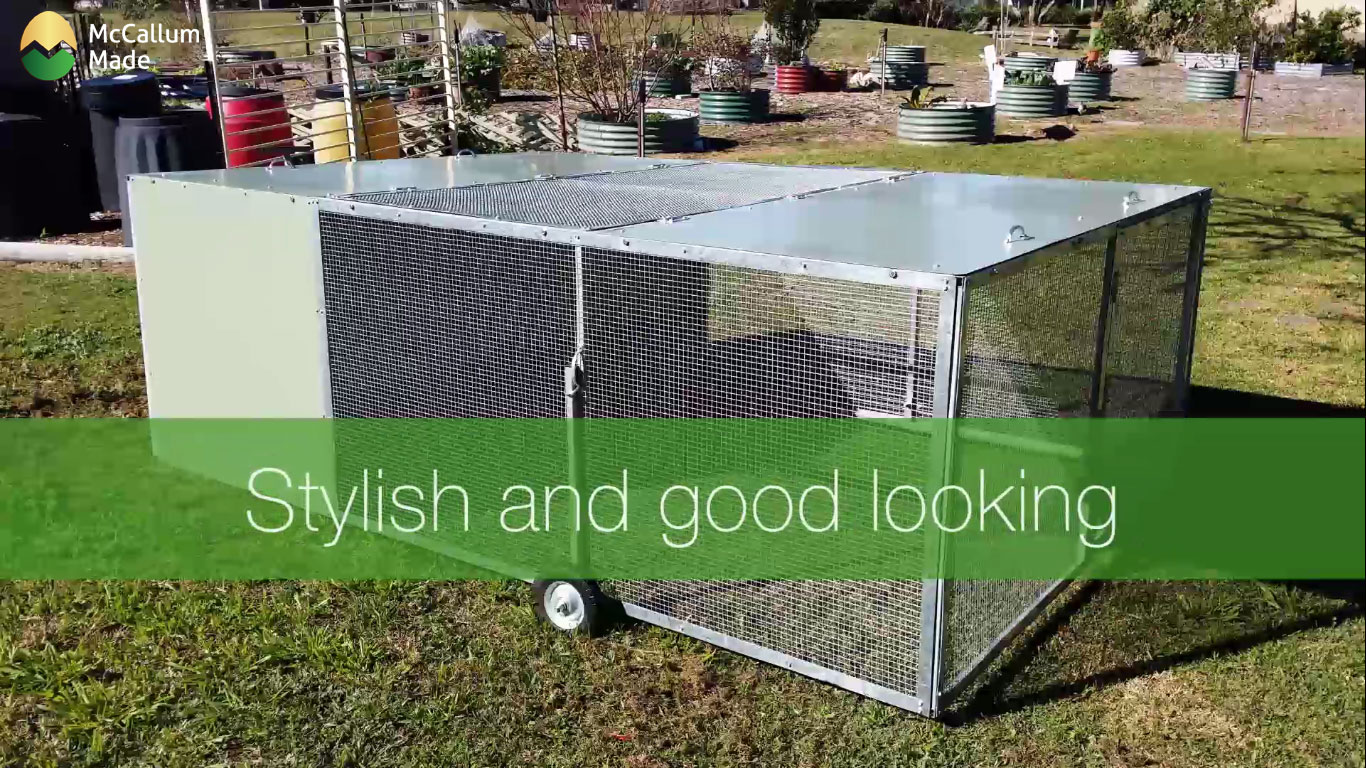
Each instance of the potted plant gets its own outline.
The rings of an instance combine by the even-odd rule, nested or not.
[[[1325,9],[1317,18],[1307,11],[1298,15],[1293,32],[1286,41],[1280,60],[1275,63],[1275,74],[1305,77],[1321,77],[1327,75],[1352,74],[1352,55],[1356,45],[1349,35],[1361,25],[1362,14],[1354,8]]]
[[[485,100],[489,102],[497,101],[501,94],[501,79],[506,60],[505,52],[502,48],[491,45],[461,47],[460,66],[461,82],[466,92],[475,91]]]
[[[961,101],[951,102],[943,97],[932,97],[933,89],[928,86],[915,86],[908,97],[903,100],[898,113],[897,130],[898,139],[904,142],[927,144],[960,143],[990,143],[994,137],[995,106],[988,103]]]
[[[848,71],[844,64],[837,62],[823,62],[811,68],[810,79],[811,90],[823,92],[841,92],[847,87],[848,79]]]
[[[1192,102],[1213,101],[1234,98],[1238,73],[1237,69],[1197,67],[1186,68],[1185,89],[1185,99]]]
[[[581,41],[584,37],[596,42],[586,48],[574,48],[561,41],[556,55],[536,45],[545,71],[555,72],[565,97],[588,107],[578,116],[575,129],[580,149],[592,153],[634,155],[639,150],[638,135],[643,132],[644,152],[676,152],[694,149],[699,138],[697,113],[683,110],[643,110],[645,100],[636,73],[651,71],[659,53],[650,44],[651,36],[663,31],[667,16],[658,3],[639,11],[626,11],[617,4],[578,3],[561,5],[559,30],[572,29]],[[504,15],[526,40],[541,40],[543,27],[526,14]],[[643,127],[639,125],[642,111],[646,113]]]
[[[1141,47],[1144,34],[1143,25],[1130,9],[1126,0],[1121,0],[1116,5],[1105,12],[1102,18],[1100,27],[1093,38],[1093,45],[1106,52],[1109,63],[1117,67],[1140,66],[1146,61],[1146,53]]]
[[[691,46],[705,62],[702,71],[704,86],[699,92],[701,119],[707,122],[724,124],[760,122],[768,116],[770,105],[770,92],[766,89],[753,89],[750,68],[751,44],[745,37],[734,34],[725,26],[713,29],[703,29],[693,35]]]
[[[637,78],[644,82],[648,97],[668,97],[692,92],[691,74],[694,62],[693,58],[679,52],[677,48],[663,48],[652,44],[651,51],[643,57],[646,69],[638,73]]]
[[[1196,4],[1185,0],[1149,0],[1146,35],[1150,48],[1161,51],[1170,50],[1176,63],[1185,68],[1239,69],[1241,61],[1240,51],[1247,50],[1258,35],[1260,14],[1274,5],[1276,0],[1205,0]]]
[[[1006,70],[1004,84],[997,92],[996,101],[997,111],[1003,115],[1020,118],[1038,118],[1057,117],[1065,114],[1068,98],[1068,86],[1056,83],[1051,73],[1041,70]]]
[[[1107,101],[1111,99],[1111,84],[1115,67],[1107,62],[1100,60],[1098,54],[1093,57],[1084,57],[1080,60],[1074,77],[1068,84],[1068,96],[1071,100],[1081,102]]]
[[[772,30],[771,55],[773,60],[780,63],[775,67],[775,89],[781,93],[802,93],[810,89],[810,73],[807,67],[806,54],[820,24],[816,9],[816,0],[766,0],[764,7],[765,20]]]

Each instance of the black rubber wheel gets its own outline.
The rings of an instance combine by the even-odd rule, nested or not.
[[[532,583],[536,615],[559,631],[596,637],[605,634],[614,622],[616,614],[616,602],[603,595],[596,582],[578,580],[541,580]]]

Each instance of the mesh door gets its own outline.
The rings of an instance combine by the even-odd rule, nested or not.
[[[607,251],[584,253],[586,412],[591,417],[829,417],[931,415],[940,293]],[[820,581],[760,581],[726,582],[629,581],[607,583],[607,590],[624,602],[762,648],[771,662],[792,658],[908,696],[919,696],[922,598],[920,582]],[[755,452],[752,445],[710,446],[676,446],[677,461],[744,472]],[[901,467],[929,467],[929,438],[910,435],[897,462]],[[819,445],[765,445],[762,452],[800,462],[815,455]],[[594,443],[594,460],[613,461],[639,455],[631,446],[617,446],[618,457]],[[912,558],[920,553],[902,550],[867,555]],[[867,489],[844,486],[840,494],[866,494]]]
[[[1110,308],[1110,325],[1105,344],[1104,414],[1114,416],[1156,416],[1174,407],[1181,382],[1174,381],[1182,345],[1187,270],[1195,208],[1185,207],[1133,227],[1121,229],[1116,240],[1114,276],[1114,300]]]

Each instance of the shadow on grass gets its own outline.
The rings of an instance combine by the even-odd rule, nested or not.
[[[1272,395],[1198,386],[1191,386],[1188,417],[1210,418],[1292,418],[1296,417],[1331,418],[1366,418],[1366,408],[1281,397]]]
[[[1041,129],[1039,135],[997,134],[993,140],[994,144],[1010,144],[1048,140],[1061,142],[1076,137],[1076,132],[1067,126],[1060,124],[1055,124]]]
[[[1366,195],[1354,193],[1337,196],[1330,207],[1316,208],[1305,207],[1292,197],[1278,205],[1245,198],[1219,196],[1214,199],[1209,227],[1211,238],[1227,239],[1250,247],[1254,254],[1239,254],[1267,259],[1280,257],[1313,249],[1316,257],[1362,259],[1362,238],[1366,236],[1366,227],[1362,223],[1366,213]]]
[[[1110,686],[1219,655],[1239,652],[1306,630],[1328,626],[1362,615],[1361,582],[1314,582],[1273,584],[1256,582],[1087,582],[1072,589],[995,666],[944,715],[945,723],[956,726],[1081,694],[1089,689]]]

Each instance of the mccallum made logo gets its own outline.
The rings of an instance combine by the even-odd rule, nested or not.
[[[20,55],[23,66],[32,75],[40,80],[51,81],[61,79],[74,68],[76,61],[76,37],[73,29],[65,19],[55,12],[45,11],[34,17],[24,30],[20,42]]]

